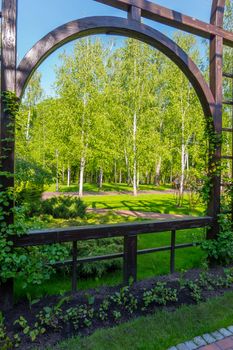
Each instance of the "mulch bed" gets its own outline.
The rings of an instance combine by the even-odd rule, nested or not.
[[[25,350],[34,348],[43,349],[50,345],[53,345],[60,341],[75,335],[79,335],[84,336],[89,335],[99,328],[113,327],[118,324],[143,315],[152,314],[156,310],[164,309],[168,311],[173,311],[183,304],[195,304],[196,302],[192,296],[190,289],[186,286],[180,289],[181,278],[179,273],[173,273],[175,274],[144,280],[136,283],[129,287],[128,293],[137,299],[137,307],[132,313],[123,305],[119,306],[110,299],[110,306],[107,312],[107,320],[102,320],[97,317],[93,317],[91,324],[80,323],[77,330],[75,330],[72,322],[66,322],[62,320],[57,321],[56,316],[54,322],[57,323],[57,327],[53,328],[49,326],[46,330],[45,334],[41,335],[32,343],[28,336],[24,335],[20,326],[13,323],[21,316],[25,317],[31,327],[37,320],[36,315],[45,307],[54,308],[64,296],[54,296],[46,297],[30,307],[27,299],[20,301],[11,311],[4,314],[8,336],[12,338],[15,333],[20,333],[21,339],[21,345],[17,348]],[[65,297],[70,297],[68,301],[63,302],[61,307],[63,315],[68,309],[83,305],[98,311],[103,301],[120,291],[123,285],[116,287],[106,287],[85,291],[81,291],[74,294],[66,293]],[[155,302],[150,305],[143,311],[144,304],[143,297],[145,290],[151,290],[158,282],[162,282],[166,283],[166,288],[176,289],[178,301],[174,302],[168,301],[165,307]],[[221,295],[227,290],[233,290],[233,283],[224,289],[220,286],[213,286],[212,291],[207,288],[203,289],[201,295],[203,301],[209,298]],[[182,278],[193,281],[198,280],[201,270],[195,269],[185,273]],[[221,266],[208,270],[208,274],[214,278],[218,277],[225,276],[224,270]],[[120,314],[119,320],[113,317],[112,310],[116,309]]]

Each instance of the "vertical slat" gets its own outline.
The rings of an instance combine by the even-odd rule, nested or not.
[[[1,92],[8,91],[15,92],[16,82],[16,52],[17,32],[16,28],[17,22],[17,0],[3,0],[2,3],[1,46]],[[1,142],[0,146],[1,166],[1,171],[12,174],[12,176],[8,176],[0,175],[0,182],[4,189],[10,188],[14,186],[14,123],[9,113],[5,109],[2,98],[1,99],[1,107],[0,130]],[[0,308],[7,310],[13,307],[13,281],[11,280],[1,285]],[[8,218],[8,224],[13,223],[13,213]],[[12,200],[9,205],[8,212],[11,213],[11,210],[14,204]]]
[[[123,275],[124,283],[128,285],[131,281],[134,282],[137,280],[137,235],[130,235],[124,237],[124,252],[123,271]]]
[[[72,256],[73,254],[72,269],[72,292],[76,292],[77,290],[77,241],[74,241],[73,243]]]
[[[210,87],[212,92],[215,99],[215,105],[214,126],[216,135],[221,139],[222,125],[222,86],[223,64],[223,38],[215,35],[210,38]],[[213,154],[210,155],[210,161],[209,159],[211,182],[210,197],[208,205],[208,215],[213,216],[214,222],[211,229],[208,230],[207,237],[210,239],[216,238],[219,231],[218,215],[220,214],[220,206],[221,174],[212,174],[211,171],[212,165],[210,164],[216,163],[220,166],[221,158],[221,145],[219,144],[216,148]],[[222,27],[223,23],[223,19],[225,3],[225,0],[213,0],[211,15],[211,24]]]
[[[171,232],[171,244],[170,261],[170,273],[174,273],[175,271],[175,250],[176,236],[176,232],[177,231],[173,230]]]
[[[141,19],[141,9],[135,6],[130,6],[128,13],[128,19],[133,20],[139,21],[140,23]]]

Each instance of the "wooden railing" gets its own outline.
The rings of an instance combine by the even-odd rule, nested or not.
[[[212,217],[194,217],[192,218],[167,220],[165,221],[152,221],[129,223],[107,225],[85,226],[57,229],[34,231],[29,232],[28,235],[14,238],[14,247],[21,247],[34,246],[60,243],[73,242],[72,259],[63,262],[59,262],[54,265],[58,266],[67,265],[72,265],[72,291],[77,291],[77,264],[82,263],[95,262],[105,260],[123,258],[123,280],[126,285],[132,280],[136,282],[137,276],[137,255],[166,251],[170,251],[170,271],[172,274],[175,270],[175,250],[178,249],[191,247],[198,244],[198,242],[194,243],[176,244],[176,231],[187,229],[200,228],[208,226],[212,224]],[[122,253],[118,253],[105,255],[82,258],[78,258],[77,241],[96,239],[111,238],[113,237],[124,237],[124,248]],[[147,234],[151,233],[155,234],[166,231],[171,231],[171,244],[168,246],[137,250],[137,236],[140,234]]]

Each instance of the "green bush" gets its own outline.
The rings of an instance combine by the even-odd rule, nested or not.
[[[120,238],[109,238],[107,239],[96,240],[86,241],[82,241],[78,242],[78,248],[79,256],[81,257],[96,256],[122,252],[123,248],[123,240]],[[78,273],[80,277],[88,277],[93,276],[99,278],[109,271],[113,271],[121,268],[122,264],[122,259],[112,259],[110,260],[105,260],[97,262],[80,264],[78,268]]]
[[[224,265],[229,264],[233,262],[233,239],[232,224],[230,220],[223,215],[220,215],[219,223],[220,225],[220,232],[215,240],[207,240],[203,242],[202,242],[201,246],[202,248],[207,254],[208,259],[213,262]]]
[[[42,201],[41,202],[41,214],[45,214],[53,216],[54,218],[69,219],[78,217],[83,218],[85,217],[86,213],[86,206],[83,201],[79,198],[74,197],[70,196],[59,196],[57,197],[53,197],[49,199]]]

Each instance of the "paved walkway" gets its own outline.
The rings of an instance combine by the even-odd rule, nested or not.
[[[200,349],[205,350],[233,350],[233,336],[231,336],[223,339],[215,343],[211,344],[208,345],[200,348]]]
[[[222,328],[214,332],[210,333],[206,333],[201,336],[198,336],[191,340],[179,344],[168,349],[169,350],[197,350],[195,349],[202,350],[233,350],[233,326],[229,326],[228,328]]]

